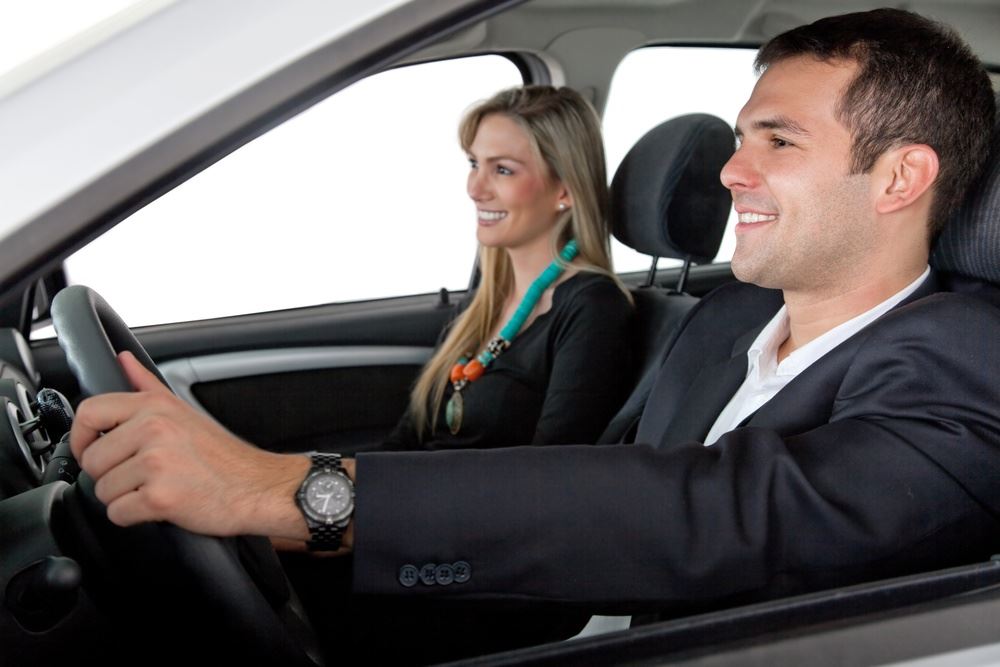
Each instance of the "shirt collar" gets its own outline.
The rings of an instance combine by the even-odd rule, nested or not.
[[[758,380],[767,375],[774,374],[778,348],[789,335],[789,320],[786,306],[783,305],[762,330],[755,339],[748,350],[748,376]]]
[[[768,375],[796,375],[841,343],[888,311],[915,291],[928,277],[931,269],[928,265],[919,277],[901,290],[867,311],[837,326],[789,354],[781,363],[777,363],[778,348],[787,338],[790,332],[790,325],[786,306],[782,306],[757,336],[748,350],[748,377],[759,379]]]

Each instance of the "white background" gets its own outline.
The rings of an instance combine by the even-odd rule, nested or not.
[[[517,80],[512,65],[497,58],[448,62],[391,71],[352,86],[242,148],[143,209],[67,261],[69,278],[96,287],[132,326],[352,300],[462,288],[467,284],[474,255],[475,211],[465,195],[466,162],[454,133],[461,113],[468,105]],[[753,84],[752,50],[652,48],[630,54],[616,73],[604,118],[609,175],[640,135],[667,118],[694,111],[715,113],[732,125]],[[0,26],[0,73],[133,3],[127,0],[39,0],[6,7]],[[616,244],[614,256],[618,271],[646,270],[650,261]],[[718,257],[727,260],[733,248],[729,237]]]
[[[9,0],[0,5],[0,76],[26,61],[131,5],[137,4],[137,0]]]

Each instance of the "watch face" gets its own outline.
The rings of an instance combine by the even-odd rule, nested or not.
[[[349,482],[345,476],[335,473],[320,472],[313,475],[306,484],[303,501],[306,511],[318,521],[332,523],[344,518],[349,514],[353,506],[353,493]]]

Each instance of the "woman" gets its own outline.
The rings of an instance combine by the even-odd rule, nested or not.
[[[425,449],[535,444],[593,443],[619,407],[630,379],[628,350],[631,297],[610,269],[607,184],[599,118],[591,107],[575,90],[545,86],[529,86],[502,91],[468,111],[459,125],[459,139],[469,158],[468,193],[476,205],[482,282],[468,306],[455,321],[415,385],[407,414],[384,444],[383,449]]]
[[[381,449],[428,449],[594,443],[623,400],[630,379],[629,330],[632,309],[630,295],[613,274],[609,254],[608,197],[603,146],[597,114],[579,94],[567,88],[530,86],[505,90],[469,110],[460,123],[459,139],[469,158],[468,193],[476,205],[481,282],[470,303],[457,318],[413,388],[409,409]],[[343,654],[371,664],[398,664],[398,646],[405,646],[405,664],[426,664],[568,637],[580,630],[590,615],[527,603],[506,608],[454,606],[448,601],[373,600],[337,595],[342,602],[336,613],[344,631]],[[384,643],[385,628],[392,628],[394,642]],[[350,574],[338,577],[345,590]],[[308,586],[301,592],[313,602]],[[322,571],[329,582],[329,565]]]

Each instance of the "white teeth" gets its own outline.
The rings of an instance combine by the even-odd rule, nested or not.
[[[478,210],[478,215],[479,219],[487,221],[496,221],[501,219],[505,217],[508,213],[501,211],[490,211]]]
[[[775,220],[778,215],[753,213],[738,213],[738,221],[741,223],[755,223]]]

